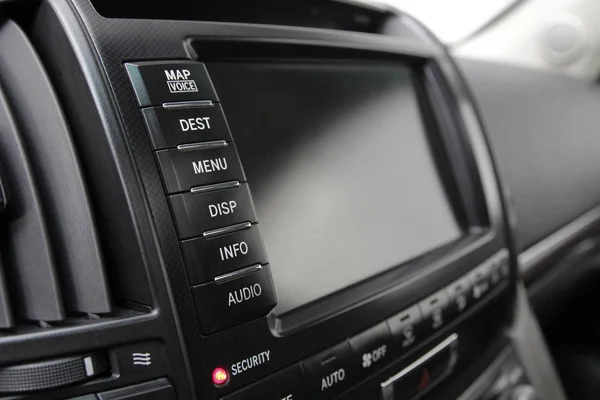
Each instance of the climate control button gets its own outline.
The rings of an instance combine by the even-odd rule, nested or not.
[[[421,311],[424,321],[424,325],[429,331],[431,333],[439,330],[449,322],[450,318],[450,311],[448,307],[448,296],[444,290],[440,290],[419,303],[419,307]]]
[[[305,360],[302,364],[307,375],[308,387],[309,391],[314,394],[313,398],[318,399],[328,399],[340,393],[357,382],[357,370],[355,365],[352,361],[350,344],[346,341]]]
[[[352,356],[352,361],[355,365],[355,369],[359,372],[360,378],[365,378],[381,368],[394,358],[390,351],[391,345],[391,335],[387,323],[383,322],[355,336],[348,341],[353,352]]]

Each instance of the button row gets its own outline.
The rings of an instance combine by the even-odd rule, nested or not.
[[[174,61],[170,62],[138,62],[125,64],[134,89],[162,177],[170,208],[173,215],[182,253],[193,295],[202,333],[209,334],[265,315],[277,304],[269,265],[258,228],[257,219],[248,184],[222,108],[205,66],[197,62]]]
[[[325,359],[321,360],[314,357],[302,363],[296,364],[277,373],[269,378],[222,398],[222,400],[247,400],[260,398],[266,400],[298,400],[329,399],[347,389],[363,378],[356,371],[357,367],[346,367],[345,360],[352,355],[352,347],[348,342],[344,342],[327,351]],[[394,399],[394,393],[402,394],[402,398],[410,399],[416,397],[433,387],[452,371],[457,359],[458,334],[452,334],[421,357],[385,381],[381,383],[381,396],[383,400]],[[365,358],[361,363],[368,364],[374,360]],[[322,375],[325,370],[327,375]]]
[[[309,358],[269,378],[233,394],[224,397],[225,400],[241,400],[259,398],[267,400],[294,399],[324,399],[336,396],[358,382],[370,376],[421,343],[435,332],[440,330],[458,315],[463,313],[508,278],[509,274],[508,254],[507,250],[502,250],[464,276],[420,302],[411,306],[383,322],[335,346]],[[414,364],[405,381],[396,379],[385,389],[384,394],[403,389],[405,384],[409,389],[406,393],[417,393],[432,386],[443,376],[451,362],[449,342],[442,346],[445,350],[437,349],[427,362],[420,363],[418,369]],[[422,378],[424,367],[428,376],[426,382],[414,382],[417,375]],[[456,337],[450,341],[455,345]]]

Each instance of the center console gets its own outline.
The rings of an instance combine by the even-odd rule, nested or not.
[[[529,381],[505,333],[512,324],[516,291],[515,259],[502,193],[475,107],[461,76],[443,46],[409,16],[337,4],[356,18],[367,15],[381,34],[250,21],[206,20],[197,8],[160,14],[166,4],[150,1],[138,12],[84,0],[43,2],[31,25],[31,38],[53,81],[71,126],[110,257],[109,279],[120,307],[137,311],[161,328],[99,342],[94,347],[106,348],[151,340],[162,347],[168,366],[158,377],[181,399],[395,399],[434,398],[497,399]],[[75,395],[105,393],[123,386],[111,379],[60,392]],[[494,393],[497,371],[506,371],[508,384]],[[490,368],[489,378],[474,390],[472,386]]]
[[[223,398],[330,398],[346,391],[356,397],[356,382],[365,382],[363,398],[394,399],[396,395],[414,397],[451,375],[463,353],[456,324],[508,291],[511,273],[497,188],[486,193],[480,179],[494,179],[486,153],[475,154],[467,129],[451,119],[454,97],[434,54],[418,54],[401,46],[382,49],[370,47],[368,52],[349,43],[308,42],[299,38],[284,45],[274,40],[251,41],[242,36],[216,40],[193,36],[184,43],[193,60],[128,61],[123,64],[148,136],[164,192],[174,223],[201,336],[197,344],[202,355],[210,348],[215,355],[203,361],[204,375],[213,381],[202,388],[210,398],[250,385]],[[423,355],[410,357],[418,348]]]

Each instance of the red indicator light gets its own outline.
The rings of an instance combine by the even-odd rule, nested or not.
[[[212,375],[212,380],[215,386],[223,386],[227,384],[229,380],[229,374],[227,370],[221,367],[218,367],[213,370]]]

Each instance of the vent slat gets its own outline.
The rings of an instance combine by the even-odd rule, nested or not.
[[[0,74],[6,94],[19,129],[39,191],[49,231],[58,274],[60,280],[65,310],[98,314],[111,312],[111,304],[98,237],[83,176],[68,127],[51,84],[35,50],[24,33],[16,24],[9,22],[0,31]]]
[[[6,277],[13,310],[17,318],[39,321],[59,321],[64,319],[64,313],[58,281],[54,268],[54,261],[39,198],[28,161],[18,134],[17,128],[9,109],[4,93],[0,90],[0,153],[11,198],[11,202],[2,216],[2,250],[4,258]]]
[[[9,304],[9,299],[4,276],[3,266],[0,260],[0,329],[12,328],[13,324],[13,319]]]

